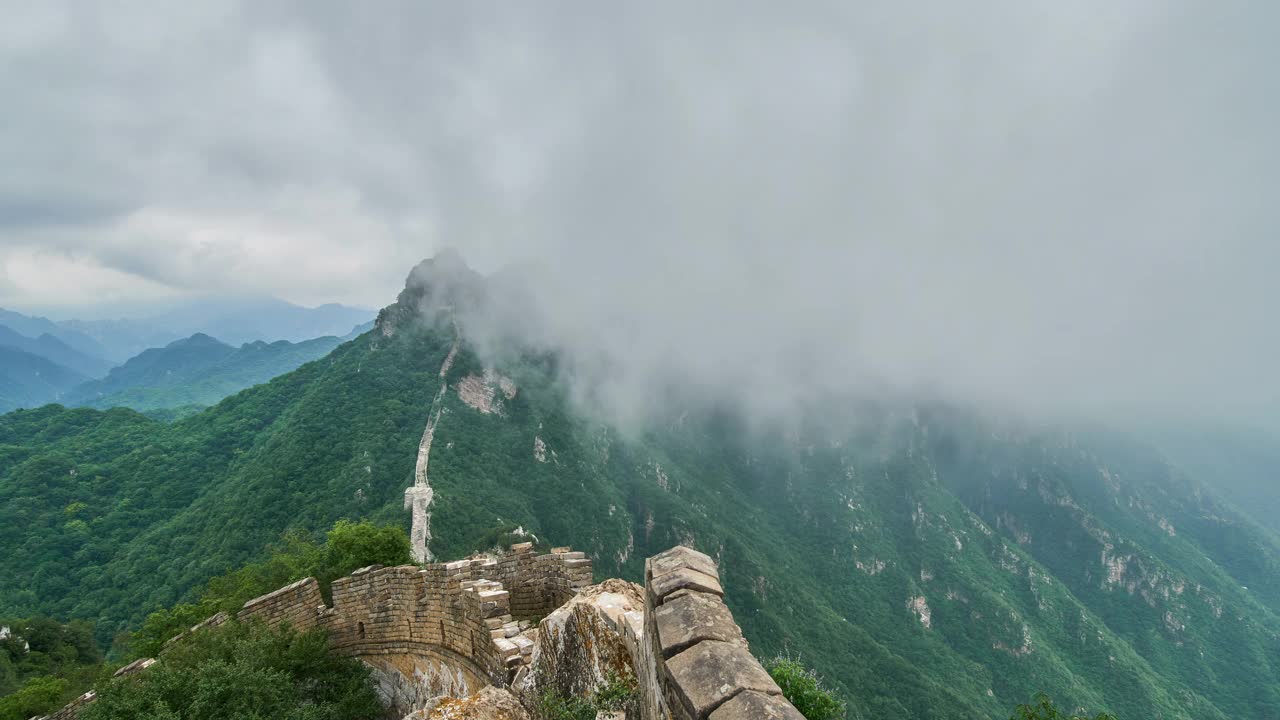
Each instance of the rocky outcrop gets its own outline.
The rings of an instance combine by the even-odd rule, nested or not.
[[[507,690],[490,686],[482,689],[477,693],[465,699],[443,698],[431,709],[418,711],[405,716],[402,720],[530,720],[530,715],[516,698]]]
[[[528,707],[535,707],[543,694],[552,693],[562,697],[590,697],[609,681],[634,679],[639,658],[638,638],[643,634],[643,590],[639,585],[616,579],[610,579],[601,584],[588,587],[541,621],[536,631],[537,641],[528,667],[518,673],[513,682],[513,690]]]

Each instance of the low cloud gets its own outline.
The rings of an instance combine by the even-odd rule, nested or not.
[[[405,269],[440,246],[456,246],[473,266],[523,284],[522,310],[542,319],[478,328],[491,336],[518,333],[567,352],[582,379],[579,393],[618,414],[643,416],[659,383],[752,399],[766,415],[826,397],[869,390],[934,394],[1022,411],[1118,416],[1275,417],[1280,343],[1271,315],[1276,303],[1280,98],[1272,29],[1280,10],[1248,3],[992,3],[701,3],[507,5],[384,3],[374,9],[342,3],[125,5],[108,13],[72,3],[9,8],[0,40],[0,88],[16,111],[0,150],[17,161],[0,171],[0,196],[42,199],[0,219],[0,258],[12,247],[51,247],[171,288],[279,289],[286,297],[384,302]],[[77,208],[107,208],[107,217],[64,222]]]

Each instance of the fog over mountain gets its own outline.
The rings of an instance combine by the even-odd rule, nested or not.
[[[642,417],[656,380],[744,398],[768,414],[835,392],[923,391],[1012,411],[1113,418],[1232,417],[1272,423],[1280,400],[1280,336],[1271,315],[1277,304],[1280,83],[1273,34],[1280,8],[1258,3],[710,3],[593,4],[385,3],[376,9],[341,3],[135,3],[97,8],[69,2],[5,4],[0,40],[0,90],[8,100],[9,129],[0,138],[0,305],[161,299],[193,292],[269,292],[297,302],[387,303],[414,262],[450,245],[483,273],[509,268],[522,285],[519,320],[475,329],[520,333],[567,352],[585,391],[614,413]]]

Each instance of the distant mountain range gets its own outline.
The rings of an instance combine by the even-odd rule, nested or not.
[[[0,413],[20,407],[35,407],[62,399],[69,390],[92,377],[104,374],[110,366],[106,360],[80,352],[55,336],[45,333],[35,337],[26,336],[7,326],[0,325]]]
[[[60,399],[63,394],[86,380],[85,376],[38,355],[15,348],[0,345],[0,413],[21,407],[37,407]]]
[[[322,358],[344,341],[368,329],[367,325],[358,327],[344,338],[329,336],[293,343],[283,340],[270,343],[259,341],[247,343],[237,348],[204,334],[199,333],[159,348],[148,349],[110,372],[105,378],[85,382],[67,394],[62,404],[99,408],[128,407],[141,411],[209,406],[245,388],[260,384],[309,362]]]
[[[0,325],[0,346],[20,350],[46,359],[85,377],[97,377],[106,373],[113,364],[101,357],[89,355],[76,349],[57,337],[47,333],[34,337],[24,335],[7,326]]]
[[[109,355],[108,351],[94,339],[76,330],[54,322],[44,317],[31,316],[0,308],[0,324],[23,336],[30,338],[37,338],[43,335],[51,335],[79,352],[92,357],[105,358]]]
[[[54,402],[99,407],[126,406],[145,411],[186,406],[203,406],[325,355],[347,337],[354,337],[372,326],[373,311],[333,304],[307,308],[269,298],[197,301],[145,318],[59,322],[0,308],[0,394],[0,412]]]
[[[160,347],[197,333],[207,334],[233,346],[251,342],[284,340],[297,342],[320,337],[345,335],[356,325],[373,321],[376,311],[335,304],[329,304],[308,308],[272,298],[212,299],[190,302],[151,316],[100,320],[69,320],[58,323],[60,328],[89,338],[103,348],[107,358],[121,362],[147,349]]]

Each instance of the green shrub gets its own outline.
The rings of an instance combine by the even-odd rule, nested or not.
[[[604,685],[598,688],[593,698],[593,703],[596,710],[610,712],[623,711],[627,713],[629,717],[639,713],[638,700],[639,696],[636,682],[633,677],[623,677],[610,672]]]
[[[1091,720],[1088,716],[1073,714],[1069,715],[1058,709],[1050,698],[1043,693],[1039,693],[1033,699],[1032,703],[1019,705],[1011,716],[1009,720]],[[1091,719],[1095,720],[1116,720],[1115,716],[1105,713],[1101,713]]]
[[[539,706],[539,720],[595,720],[597,713],[595,706],[589,699],[577,697],[566,697],[554,691],[546,691],[541,696]]]
[[[549,689],[542,694],[539,704],[538,720],[595,720],[597,713],[623,711],[627,713],[628,717],[639,716],[637,685],[634,678],[620,676],[614,673],[610,673],[605,683],[598,688],[590,698],[580,697],[566,697],[553,689]]]
[[[198,632],[167,650],[161,662],[141,673],[116,679],[98,690],[98,700],[84,710],[80,720],[130,720],[140,717],[191,720],[255,720],[259,718],[279,718],[283,720],[374,720],[384,712],[368,679],[369,668],[356,660],[330,654],[326,634],[318,629],[300,633],[286,627],[270,629],[258,624],[233,622]]]
[[[824,687],[822,680],[814,671],[806,667],[797,659],[786,656],[777,656],[763,664],[782,690],[784,695],[807,720],[837,720],[846,716],[846,707],[835,695],[832,691]]]
[[[412,563],[410,539],[401,526],[377,525],[366,520],[356,523],[340,519],[328,533],[323,555],[323,562],[316,575],[326,583],[362,567],[375,564],[387,566],[394,566]]]

